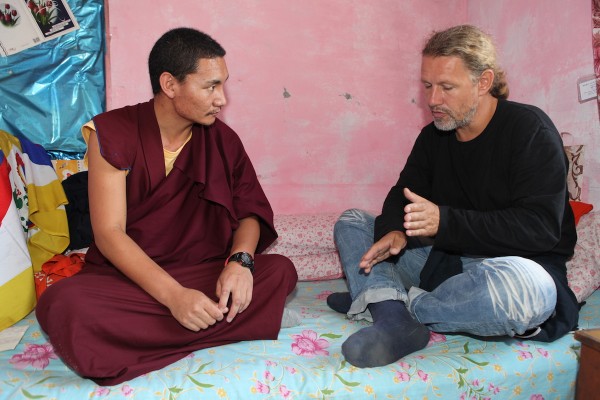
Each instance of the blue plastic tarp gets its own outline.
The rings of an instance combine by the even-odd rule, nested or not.
[[[81,126],[93,117],[105,110],[104,43],[104,5],[102,0],[68,0],[67,2],[79,24],[79,29],[7,57],[0,57],[0,129],[15,134],[22,134],[30,140],[41,145],[55,158],[80,158],[86,149],[80,131]]]

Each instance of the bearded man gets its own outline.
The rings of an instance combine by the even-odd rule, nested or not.
[[[573,254],[576,237],[574,218],[569,204],[566,180],[568,165],[559,133],[549,117],[537,107],[508,101],[508,87],[503,70],[497,65],[495,48],[490,36],[473,26],[464,25],[433,33],[422,50],[421,82],[434,121],[422,129],[395,186],[390,191],[378,217],[358,209],[346,210],[335,225],[334,236],[348,282],[349,293],[332,293],[327,300],[329,306],[353,319],[369,319],[374,323],[349,336],[341,348],[346,360],[357,367],[374,367],[388,364],[427,346],[430,331],[462,333],[486,337],[505,336],[552,342],[577,326],[579,306],[566,280],[566,261]]]

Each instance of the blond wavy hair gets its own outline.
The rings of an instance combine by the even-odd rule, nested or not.
[[[422,51],[423,56],[439,57],[440,56],[454,56],[460,58],[471,73],[474,83],[478,80],[481,75],[485,70],[490,69],[494,72],[494,81],[490,90],[490,94],[499,99],[507,99],[509,94],[509,90],[504,70],[500,68],[497,63],[496,50],[491,36],[474,26],[470,25],[460,25],[442,31],[434,32],[427,41]]]

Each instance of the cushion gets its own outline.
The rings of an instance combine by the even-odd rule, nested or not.
[[[342,277],[343,273],[338,253],[333,240],[333,227],[339,216],[338,212],[317,214],[275,215],[274,220],[275,227],[279,234],[279,238],[263,253],[270,254],[281,254],[290,258],[295,266],[301,281],[312,281],[334,279]],[[575,211],[579,216],[579,222],[577,226],[578,240],[573,258],[567,262],[567,276],[569,284],[577,299],[582,302],[600,286],[600,212],[585,212]],[[591,208],[584,203],[575,204],[575,208],[587,211]]]
[[[571,200],[580,201],[581,199],[583,179],[584,145],[574,145],[570,146],[563,146],[569,162],[567,181],[569,194]]]
[[[573,211],[576,225],[578,224],[581,217],[594,209],[592,204],[585,203],[583,202],[570,200],[569,202]]]
[[[319,214],[274,215],[274,225],[280,237],[263,253],[268,254],[281,254],[287,256],[294,264],[298,273],[300,281],[309,281],[333,279],[342,277],[343,273],[339,257],[333,238],[333,227],[341,213],[321,213]]]
[[[575,249],[575,253],[572,259],[567,262],[567,275],[569,286],[573,291],[578,301],[582,302],[598,288],[600,287],[600,212],[591,212],[582,216],[577,228],[578,240]]]

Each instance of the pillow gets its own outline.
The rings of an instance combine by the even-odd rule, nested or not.
[[[570,200],[569,202],[573,211],[575,217],[575,221],[576,225],[578,224],[581,217],[582,216],[588,213],[593,209],[593,205],[591,204],[586,203],[578,201]]]
[[[563,146],[568,159],[569,164],[568,171],[567,182],[570,200],[581,201],[583,178],[584,145],[574,145],[572,146]]]
[[[579,302],[583,301],[597,289],[600,287],[600,212],[590,212],[582,217],[577,228],[578,240],[576,244],[574,256],[567,263],[567,277],[569,285]]]
[[[275,227],[279,234],[279,238],[263,253],[268,254],[281,254],[287,256],[295,264],[300,281],[310,281],[334,279],[343,277],[343,271],[337,250],[333,238],[333,227],[339,216],[338,212],[321,214],[275,215],[274,220]],[[577,226],[578,240],[575,249],[575,254],[567,263],[567,276],[569,284],[579,302],[583,301],[600,286],[600,213],[595,212],[580,215],[580,222]],[[575,207],[582,206],[575,203]]]
[[[280,236],[263,254],[280,254],[288,257],[294,264],[298,273],[300,281],[309,281],[335,279],[343,277],[343,272],[336,247],[333,238],[333,227],[340,214],[336,213],[323,213],[319,214],[274,215],[274,226]]]

